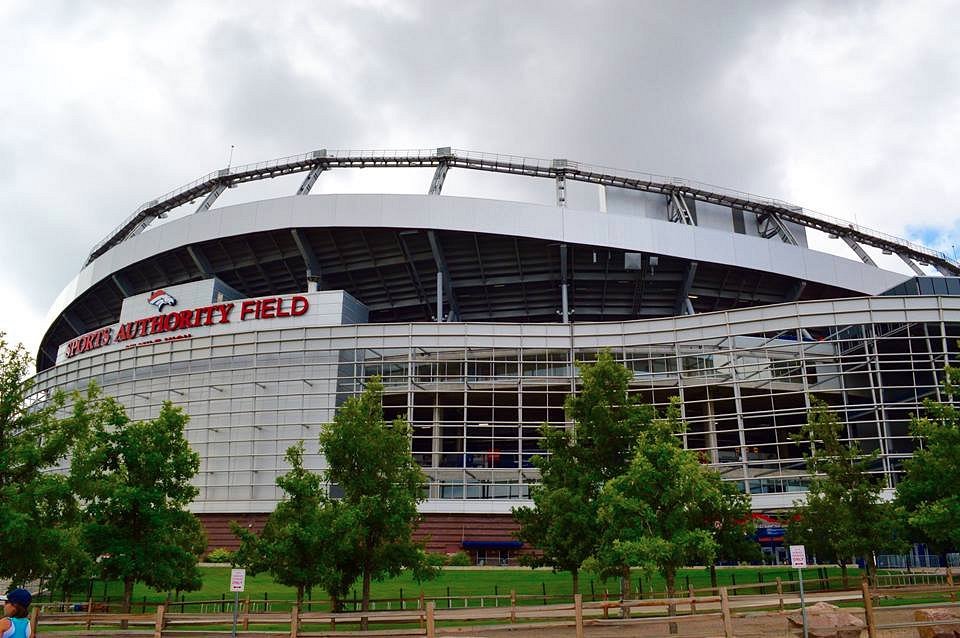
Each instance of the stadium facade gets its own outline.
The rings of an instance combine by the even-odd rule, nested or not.
[[[125,404],[133,418],[148,418],[168,399],[191,415],[187,436],[202,460],[193,509],[211,534],[211,546],[229,546],[228,520],[261,524],[281,496],[274,480],[285,471],[283,451],[298,440],[306,441],[313,470],[325,467],[316,451],[318,431],[371,374],[383,375],[387,416],[403,415],[413,424],[412,451],[430,479],[421,530],[435,550],[469,549],[480,562],[505,561],[514,550],[510,508],[527,503],[542,422],[564,428],[563,398],[577,388],[576,364],[607,348],[633,372],[632,390],[660,407],[678,394],[687,426],[682,442],[751,496],[756,511],[774,512],[790,506],[808,484],[801,449],[791,437],[803,425],[812,396],[831,404],[862,449],[879,452],[873,468],[891,490],[914,446],[908,423],[925,397],[938,397],[938,373],[956,352],[960,321],[960,266],[942,253],[788,204],[680,180],[553,160],[443,150],[370,152],[325,151],[219,171],[142,206],[93,250],[84,267],[54,303],[38,355],[37,391],[82,389],[92,380]],[[425,195],[309,195],[323,171],[365,167],[432,167],[434,179]],[[442,196],[443,180],[450,169],[489,171],[552,180],[557,205]],[[220,193],[246,182],[297,173],[304,177],[295,195],[212,208]],[[825,233],[849,246],[854,260],[808,248],[807,232]],[[571,181],[597,185],[596,207],[567,206]],[[898,255],[916,276],[880,269],[870,252]],[[170,210],[203,199],[195,213],[157,224]]]

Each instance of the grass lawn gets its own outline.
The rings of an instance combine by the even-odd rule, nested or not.
[[[521,604],[543,604],[544,591],[548,597],[547,602],[561,602],[554,596],[570,597],[572,585],[569,573],[555,573],[545,569],[485,568],[444,568],[434,580],[417,583],[409,573],[372,584],[372,599],[398,599],[401,594],[408,600],[417,598],[422,590],[426,597],[451,597],[450,606],[464,607],[464,599],[455,600],[457,596],[507,596],[514,589],[521,598]],[[773,593],[775,579],[794,580],[797,572],[787,567],[757,567],[718,568],[718,581],[721,586],[764,582],[767,593]],[[229,590],[229,566],[202,567],[203,587],[197,591],[169,595],[177,600],[194,601],[233,600]],[[276,583],[267,573],[246,578],[246,589],[241,598],[249,596],[253,600],[269,600],[273,609],[284,609],[295,597],[295,589]],[[616,598],[620,588],[617,579],[600,580],[594,573],[581,573],[581,590],[586,600],[602,599],[604,590],[609,590],[612,598]],[[89,589],[72,593],[69,598],[74,601],[86,600],[90,591],[95,600],[119,601],[122,596],[122,582],[93,581]],[[635,570],[632,575],[632,586],[635,592],[639,587],[645,598],[654,592],[662,596],[665,589],[664,581],[658,574],[648,575]],[[677,580],[677,588],[705,588],[710,586],[709,572],[704,568],[680,570]],[[168,592],[158,592],[139,584],[135,588],[133,598],[138,611],[141,606],[166,600]],[[811,568],[804,571],[805,587],[809,592],[820,589],[819,568]],[[315,590],[313,611],[326,609],[319,601],[326,599],[325,592]],[[859,581],[860,573],[856,568],[848,570],[852,586]],[[839,578],[839,568],[823,568],[829,577]],[[761,593],[759,588],[738,591],[738,595]],[[52,600],[64,600],[63,592],[52,593]],[[361,592],[359,581],[352,592],[359,598]],[[447,600],[439,600],[437,606],[447,607]],[[400,604],[395,600],[389,605],[395,610]],[[386,603],[379,603],[377,609],[386,609]],[[187,606],[186,611],[197,611],[196,607]],[[468,603],[480,606],[479,599]],[[495,605],[491,598],[483,604]]]

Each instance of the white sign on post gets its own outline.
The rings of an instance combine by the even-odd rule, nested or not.
[[[805,551],[805,546],[801,545],[791,545],[790,547],[791,565],[796,568],[802,568],[807,566],[807,563]]]
[[[243,592],[245,585],[245,569],[231,569],[230,590],[232,592]]]

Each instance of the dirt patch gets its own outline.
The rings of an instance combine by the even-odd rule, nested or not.
[[[675,621],[677,633],[671,635],[669,620],[661,618],[650,619],[644,618],[625,621],[588,621],[584,628],[585,638],[718,638],[724,637],[722,622],[719,615],[704,614],[703,616],[678,616]],[[803,635],[799,628],[790,628],[786,613],[766,612],[762,613],[738,615],[733,618],[733,631],[736,638],[765,637],[798,637]],[[576,638],[575,626],[531,627],[501,628],[485,630],[473,627],[464,627],[459,629],[443,628],[438,631],[439,635],[463,638]],[[913,609],[878,609],[876,614],[878,625],[913,622]],[[918,636],[917,628],[903,628],[881,629],[878,633],[878,638],[914,638]],[[852,614],[863,619],[863,610],[849,609]],[[867,637],[865,628],[861,636]]]

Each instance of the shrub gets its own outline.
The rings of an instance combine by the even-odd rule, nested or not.
[[[458,552],[447,555],[447,564],[451,566],[472,566],[470,555],[463,551],[458,551]]]
[[[218,563],[230,563],[233,557],[233,552],[225,548],[218,548],[211,551],[206,558],[207,562]]]

